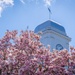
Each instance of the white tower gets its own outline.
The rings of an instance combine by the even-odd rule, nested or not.
[[[68,50],[69,50],[69,43],[71,40],[71,38],[67,36],[66,32],[63,26],[59,25],[59,24],[54,22],[50,20],[47,21],[41,24],[36,27],[34,32],[39,34],[40,31],[42,31],[41,37],[42,37],[40,40],[45,46],[50,45],[51,49],[51,51],[54,49],[61,50],[65,48]]]

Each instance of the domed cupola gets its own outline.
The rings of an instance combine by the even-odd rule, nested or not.
[[[39,25],[35,28],[34,32],[37,33],[40,31],[44,31],[48,29],[48,30],[52,30],[59,33],[64,35],[67,36],[65,31],[64,27],[59,24],[49,20]]]

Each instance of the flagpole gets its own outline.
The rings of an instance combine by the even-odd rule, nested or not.
[[[49,13],[49,21],[51,17],[50,16],[50,10]],[[49,7],[49,9],[50,9],[50,8]]]
[[[49,21],[51,18],[51,13],[52,15],[51,10],[51,9],[52,8],[48,7],[49,15]]]

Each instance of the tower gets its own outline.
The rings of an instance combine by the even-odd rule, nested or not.
[[[67,35],[64,27],[57,23],[53,21],[49,20],[39,25],[35,28],[34,32],[39,34],[40,36],[39,32],[42,31],[41,38],[40,40],[45,46],[50,45],[51,49],[51,52],[53,49],[60,50],[61,50],[65,48],[68,50],[69,50],[69,43],[71,40],[72,39],[68,36]]]

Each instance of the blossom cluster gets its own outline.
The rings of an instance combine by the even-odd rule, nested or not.
[[[75,48],[73,47],[70,48],[70,52],[67,51],[69,50],[64,49],[60,51],[56,50],[55,49],[52,53],[49,48],[44,47],[42,43],[40,41],[40,36],[36,34],[32,31],[21,31],[20,35],[16,30],[12,31],[8,31],[8,29],[5,35],[1,40],[0,38],[0,75],[74,75],[75,73]]]

